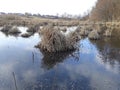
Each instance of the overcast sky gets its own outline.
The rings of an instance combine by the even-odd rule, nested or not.
[[[19,13],[23,13],[27,12],[34,13],[46,14],[51,15],[56,15],[57,13],[61,15],[61,14],[65,13],[65,12],[69,14],[76,15],[82,14],[86,11],[91,9],[93,5],[94,7],[95,3],[98,0],[0,0],[0,12],[8,12]]]

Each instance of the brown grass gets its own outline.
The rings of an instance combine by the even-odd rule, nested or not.
[[[33,33],[37,32],[40,28],[40,25],[38,24],[34,25],[30,25],[28,28],[27,32],[32,32]]]
[[[113,28],[111,28],[113,27],[109,28],[105,31],[103,35],[106,37],[111,37],[112,35]]]
[[[65,46],[65,36],[61,34],[59,30],[55,30],[52,26],[46,26],[48,27],[44,27],[41,32],[42,36],[42,39],[40,44],[40,48],[41,48],[49,52],[52,52],[61,51],[65,49],[64,44]]]
[[[77,43],[81,38],[79,34],[75,31],[74,32],[70,32],[68,35],[67,37],[66,35],[66,47],[69,49],[76,49],[78,45]]]
[[[95,40],[101,39],[100,38],[100,36],[98,32],[96,31],[98,30],[94,30],[90,32],[88,36],[90,38],[88,39]]]
[[[71,50],[75,49],[78,41],[80,39],[77,33],[73,32],[72,32],[68,35],[66,36],[60,32],[59,27],[58,29],[53,27],[52,25],[49,25],[45,27],[41,30],[41,41],[39,45],[38,46],[39,48],[45,51],[50,52],[57,52]]]
[[[54,26],[75,26],[79,24],[79,20],[73,20],[75,19],[70,20],[60,19],[56,19],[42,18],[33,16],[29,17],[15,15],[11,15],[10,14],[6,15],[0,15],[0,26],[6,25],[7,24],[21,26],[21,25],[26,26],[37,25],[38,24],[42,26],[46,25],[50,23],[53,23]]]

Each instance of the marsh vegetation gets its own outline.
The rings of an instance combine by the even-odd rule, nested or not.
[[[98,0],[95,5],[90,12],[82,17],[73,18],[65,17],[49,16],[45,16],[28,14],[16,14],[12,13],[4,14],[0,13],[0,90],[120,90],[120,24],[119,20],[120,18],[119,7],[120,3],[119,0]]]

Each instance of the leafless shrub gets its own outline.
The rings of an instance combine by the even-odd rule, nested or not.
[[[108,21],[119,20],[120,14],[119,10],[120,12],[120,0],[97,0],[95,7],[92,8],[91,14],[90,18],[93,20],[100,21]]]

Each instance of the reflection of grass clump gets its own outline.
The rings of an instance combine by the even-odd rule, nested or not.
[[[13,27],[10,25],[4,25],[2,29],[1,30],[2,32],[6,32],[6,33]]]
[[[79,40],[79,37],[77,33],[73,32],[72,32],[66,36],[65,35],[61,33],[59,29],[52,27],[54,26],[49,26],[49,25],[45,27],[41,30],[41,36],[42,34],[40,45],[39,43],[38,47],[45,51],[50,52],[56,52],[63,51],[72,50],[76,48],[78,40]]]
[[[21,35],[22,37],[27,38],[31,36],[33,34],[29,33],[25,33]]]
[[[17,34],[21,33],[19,29],[18,30],[17,26],[6,25],[5,24],[1,30],[2,32],[8,36],[9,35],[19,35]]]
[[[74,54],[72,53],[76,51],[69,51],[67,52],[63,52],[59,53],[61,52],[57,52],[53,53],[55,52],[52,53],[42,52],[43,56],[42,61],[42,67],[48,69],[49,69],[53,68],[56,64],[64,61],[65,59],[71,57],[69,56]]]
[[[18,30],[17,26],[13,26],[8,32],[10,34],[16,34],[21,33],[19,29]]]

